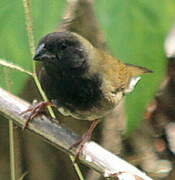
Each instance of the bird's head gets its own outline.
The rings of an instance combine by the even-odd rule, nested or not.
[[[50,67],[55,66],[60,69],[68,71],[74,71],[72,72],[79,70],[79,71],[85,69],[87,65],[87,59],[88,55],[85,48],[84,44],[89,43],[84,38],[80,36],[75,33],[64,31],[66,32],[57,32],[51,33],[47,35],[41,39],[36,50],[36,53],[33,59],[37,61],[42,61],[45,65],[49,65]]]

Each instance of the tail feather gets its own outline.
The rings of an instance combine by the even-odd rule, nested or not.
[[[130,72],[132,77],[138,76],[146,73],[152,73],[153,71],[148,69],[144,67],[134,65],[130,64],[126,64],[127,67]]]

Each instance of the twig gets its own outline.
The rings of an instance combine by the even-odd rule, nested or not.
[[[15,154],[14,141],[14,137],[13,126],[13,122],[9,120],[9,140],[10,144],[9,142],[10,146],[10,164],[11,176],[11,180],[15,180],[16,179],[16,175],[15,160]]]
[[[32,23],[33,25],[32,20],[32,9],[31,7],[32,5],[30,0],[23,0],[24,11],[26,20],[26,25],[28,36],[29,43],[30,47],[30,50],[33,57],[35,50],[35,46],[33,32],[33,28]]]
[[[22,72],[23,72],[31,76],[32,76],[32,73],[19,66],[7,61],[8,60],[1,59],[0,57],[0,66],[2,66],[12,69]]]
[[[99,172],[106,177],[112,176],[110,175],[115,174],[119,180],[125,180],[129,178],[135,180],[133,179],[151,180],[151,178],[130,164],[118,157],[103,148],[94,142],[90,142],[86,143],[84,148],[80,157],[81,162]],[[76,142],[78,138],[78,136],[69,130],[53,121],[48,119],[45,115],[39,117],[32,120],[29,125],[28,129],[41,137],[57,148],[67,153],[76,154],[76,149],[69,150],[70,145]],[[19,98],[0,88],[0,113],[8,119],[12,119],[14,122],[20,126],[24,126],[27,117],[21,116],[20,113],[27,109],[31,105]]]

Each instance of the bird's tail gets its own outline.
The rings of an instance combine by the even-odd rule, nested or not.
[[[152,73],[153,71],[148,69],[144,67],[134,65],[130,64],[126,64],[127,67],[129,72],[130,72],[132,77],[138,76],[146,73]]]

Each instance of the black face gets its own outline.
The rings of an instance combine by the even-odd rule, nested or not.
[[[82,70],[86,68],[86,63],[87,55],[85,51],[84,52],[84,48],[76,35],[72,33],[68,32],[55,32],[47,35],[42,39],[40,41],[34,57],[34,60],[42,61],[45,65],[50,67],[55,66],[54,69],[58,68],[59,70],[61,69],[64,71],[68,71],[74,73],[78,71],[84,71]]]

